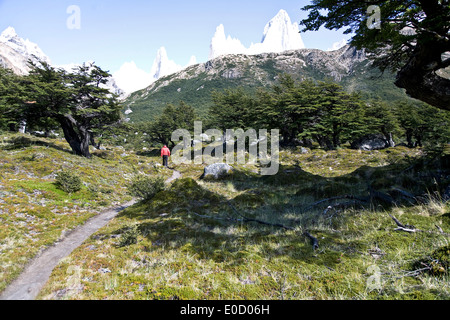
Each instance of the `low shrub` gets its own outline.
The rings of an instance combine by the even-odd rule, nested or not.
[[[120,241],[118,245],[119,247],[123,247],[135,244],[138,242],[139,231],[137,226],[133,226],[129,228],[122,234]]]
[[[68,193],[74,193],[81,190],[82,186],[82,182],[80,177],[75,173],[67,170],[64,170],[57,173],[56,180],[56,185],[62,190]]]
[[[148,200],[154,197],[159,192],[164,190],[165,186],[164,178],[160,177],[151,177],[144,175],[138,175],[133,178],[131,182],[128,186],[128,193],[132,196],[144,200]]]

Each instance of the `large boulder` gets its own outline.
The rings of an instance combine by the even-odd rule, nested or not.
[[[218,164],[213,164],[206,167],[205,166],[204,172],[201,178],[202,179],[219,179],[225,177],[233,173],[233,168],[227,164],[221,163],[216,163]]]
[[[393,146],[391,141],[381,134],[370,134],[358,139],[351,144],[351,148],[354,149],[369,151],[374,150],[380,150],[389,148]]]

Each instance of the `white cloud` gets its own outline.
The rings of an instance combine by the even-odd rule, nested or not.
[[[146,72],[143,70],[138,68],[134,61],[124,63],[121,67],[117,72],[113,73],[113,77],[118,87],[125,91],[127,93],[131,93],[143,89],[147,87],[152,83],[152,79],[151,74]]]
[[[341,39],[343,40],[333,43],[332,47],[327,49],[327,51],[333,51],[338,50],[346,45],[347,45],[347,40],[345,39]]]
[[[198,63],[197,60],[196,56],[193,55],[193,57],[192,55],[188,63],[187,67],[194,65],[196,65]]]

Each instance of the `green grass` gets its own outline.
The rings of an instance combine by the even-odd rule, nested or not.
[[[254,173],[259,168],[252,166],[237,166],[233,176],[219,181],[201,181],[202,166],[175,166],[184,176],[151,199],[141,202],[123,212],[106,227],[99,231],[57,266],[39,299],[165,299],[233,299],[293,299],[450,299],[448,267],[442,273],[416,272],[417,264],[431,256],[448,262],[448,238],[433,231],[413,234],[395,231],[395,225],[389,214],[422,230],[436,231],[436,224],[446,233],[450,232],[450,206],[439,201],[439,192],[448,181],[444,173],[438,186],[432,174],[439,166],[439,161],[425,164],[420,150],[397,148],[378,152],[362,152],[347,150],[328,152],[314,150],[307,154],[300,154],[294,151],[282,151],[280,173],[272,177],[261,177]],[[339,199],[309,208],[312,203],[325,198],[351,194],[361,197],[367,196],[367,188],[372,185],[382,186],[378,189],[388,193],[395,186],[423,195],[424,203],[412,204],[400,202],[394,206],[374,201],[364,206],[346,206],[323,213],[328,205],[337,205]],[[248,218],[289,226],[292,230],[250,222],[244,222],[228,203]],[[314,250],[308,238],[302,235],[306,229],[319,240],[319,248]],[[14,237],[8,235],[4,245],[14,247]],[[404,171],[414,163],[420,170]],[[44,183],[41,189],[51,191],[53,186]]]
[[[110,153],[117,154],[117,160],[112,161],[95,156],[91,159],[86,159],[72,155],[66,142],[55,139],[40,139],[25,135],[3,135],[0,140],[0,261],[1,268],[0,279],[0,291],[6,288],[7,284],[19,275],[29,260],[42,250],[51,245],[66,232],[84,223],[90,218],[107,208],[121,204],[131,199],[127,192],[126,185],[136,173],[166,177],[170,176],[171,172],[155,168],[153,163],[159,159],[138,156],[131,153],[125,158],[120,158],[121,149],[110,148]],[[68,194],[57,187],[56,174],[63,169],[75,172],[80,176],[83,184],[80,191]]]

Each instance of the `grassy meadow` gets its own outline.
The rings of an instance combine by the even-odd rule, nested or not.
[[[369,299],[450,299],[449,264],[450,203],[441,199],[442,189],[449,185],[448,156],[432,160],[426,157],[421,149],[398,147],[380,151],[363,151],[344,149],[334,151],[308,150],[307,154],[294,149],[281,151],[279,173],[274,176],[259,176],[258,165],[235,166],[233,175],[217,181],[201,180],[204,165],[182,165],[173,167],[183,175],[151,199],[143,201],[124,211],[108,225],[96,233],[55,268],[49,281],[37,298],[47,300],[122,300],[159,299],[163,300],[280,299],[292,300]],[[173,171],[160,168],[157,152],[139,153],[108,146],[106,151],[96,151],[90,160],[73,156],[64,141],[19,135],[2,136],[0,148],[0,237],[1,291],[19,274],[29,259],[71,230],[104,209],[131,200],[126,187],[135,174],[143,174],[168,178]],[[77,172],[83,182],[82,190],[69,194],[59,189],[55,183],[55,175],[62,169]],[[394,230],[398,227],[392,217],[421,231],[411,233]],[[317,239],[319,246],[314,248],[305,231]],[[377,192],[391,200],[377,197]]]

